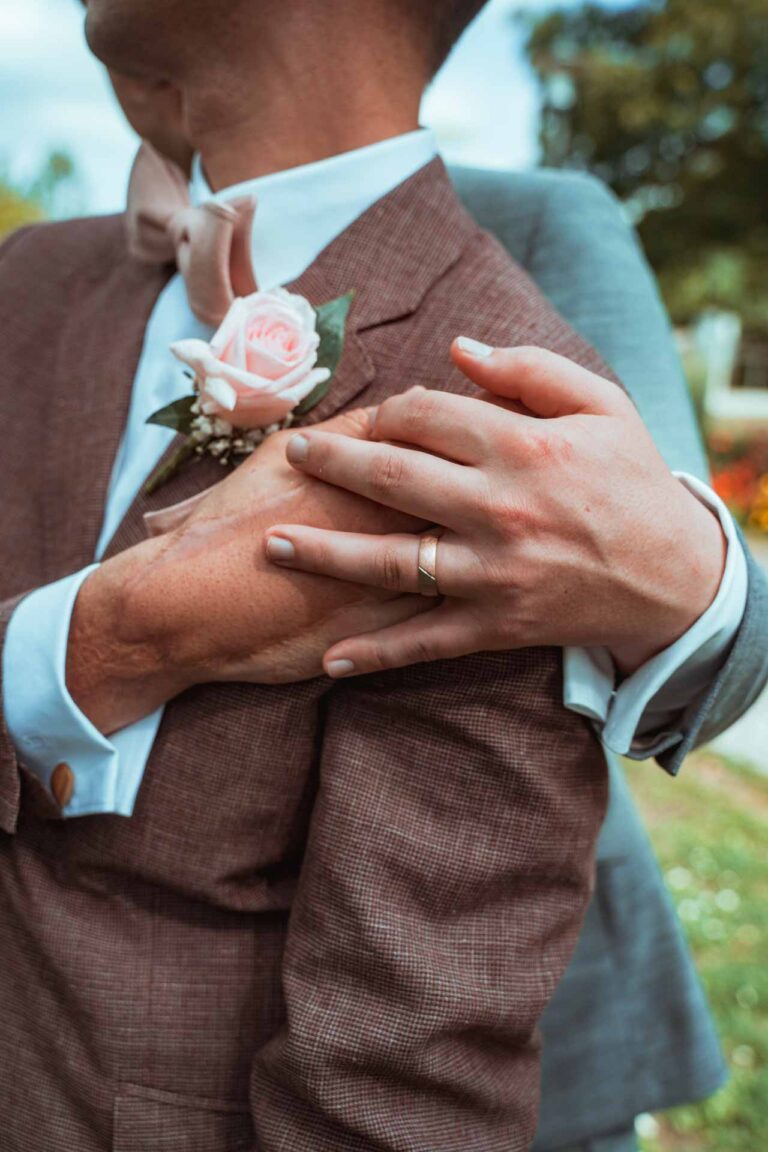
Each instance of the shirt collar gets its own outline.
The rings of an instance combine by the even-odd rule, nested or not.
[[[209,201],[227,201],[239,196],[255,195],[258,201],[252,236],[253,264],[259,288],[266,290],[289,283],[298,278],[327,246],[375,203],[435,158],[437,150],[434,134],[428,128],[419,130],[317,162],[243,182],[213,194],[206,180],[199,156],[194,157],[189,194],[194,205]]]

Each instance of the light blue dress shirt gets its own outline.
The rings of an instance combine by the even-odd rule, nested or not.
[[[27,595],[17,608],[8,627],[4,652],[4,714],[19,757],[48,786],[54,767],[63,760],[71,765],[76,787],[64,814],[69,817],[108,812],[130,817],[163,714],[163,709],[106,738],[80,712],[66,689],[65,669],[70,617],[80,587],[95,565]],[[678,741],[681,713],[702,694],[736,633],[745,609],[747,590],[746,561],[728,513],[714,493],[691,477],[680,477],[720,518],[729,542],[726,570],[716,600],[685,636],[641,668],[616,691],[612,661],[603,649],[567,649],[565,656],[564,704],[593,720],[611,749],[645,757]],[[247,192],[256,194],[258,206],[253,229],[253,257],[258,283],[265,290],[294,281],[340,233],[372,205],[436,156],[433,134],[422,130],[317,163],[259,178],[213,195],[196,160],[190,187],[193,203],[227,199]],[[98,562],[141,487],[172,439],[172,432],[145,422],[154,411],[189,392],[189,383],[168,349],[173,341],[191,337],[209,338],[213,332],[193,318],[182,278],[176,274],[161,293],[149,321],[134,382],[127,424],[113,467],[96,556]]]

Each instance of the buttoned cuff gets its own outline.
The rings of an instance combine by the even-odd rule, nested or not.
[[[595,724],[607,749],[639,760],[658,755],[678,744],[684,737],[684,719],[689,709],[700,699],[723,664],[744,616],[749,581],[746,558],[731,516],[724,504],[710,488],[685,472],[674,475],[718,517],[727,540],[727,555],[725,569],[718,593],[709,608],[680,639],[639,668],[616,689],[615,665],[605,648],[566,648],[564,662],[564,701],[567,708],[590,718]]]
[[[37,590],[21,601],[9,621],[3,654],[3,704],[7,728],[20,761],[62,802],[62,813],[66,817],[103,813],[131,816],[141,779],[162,717],[161,710],[107,739],[77,707],[66,688],[66,657],[71,616],[81,585],[98,565],[93,565],[56,583]]]

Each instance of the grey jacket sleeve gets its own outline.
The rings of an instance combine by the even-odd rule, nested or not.
[[[558,310],[597,349],[627,387],[669,467],[708,479],[705,455],[669,323],[652,274],[615,198],[602,184],[586,175],[542,172],[515,178],[518,186],[513,187],[507,174],[458,173],[457,187],[483,226],[494,232],[525,267]],[[658,756],[659,764],[676,775],[688,750],[725,730],[748,708],[768,681],[768,581],[747,550],[749,585],[747,609],[731,651],[705,698],[697,700],[683,717],[683,741]]]

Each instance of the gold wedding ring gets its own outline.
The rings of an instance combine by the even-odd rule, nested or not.
[[[421,536],[419,542],[417,581],[418,593],[423,596],[436,597],[440,595],[437,578],[437,550],[442,529],[434,528]]]

